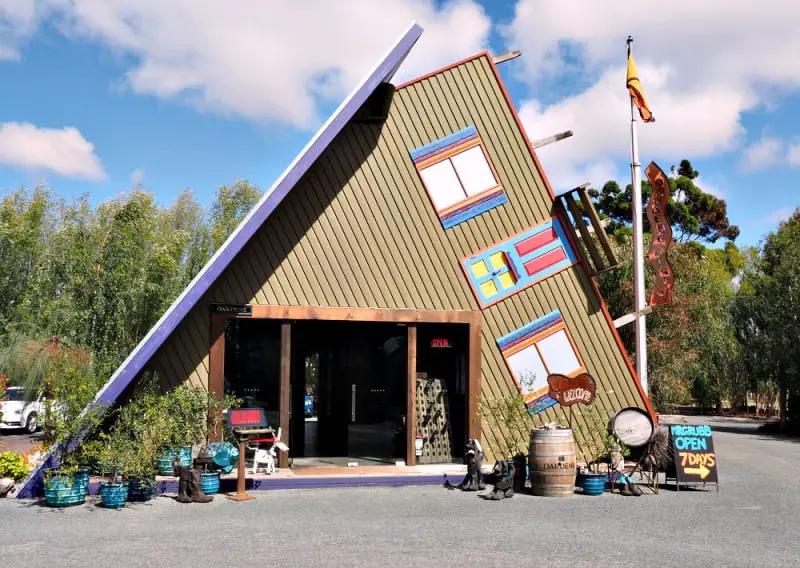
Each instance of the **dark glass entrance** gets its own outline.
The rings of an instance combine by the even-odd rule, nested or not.
[[[296,322],[293,326],[292,406],[290,455],[293,467],[305,465],[345,465],[355,461],[360,465],[394,463],[405,458],[406,365],[406,327],[391,323],[333,322]]]

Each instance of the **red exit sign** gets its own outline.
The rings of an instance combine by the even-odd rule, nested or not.
[[[260,408],[246,409],[230,409],[227,413],[227,423],[229,427],[244,428],[253,428],[266,427],[266,420],[264,410]]]
[[[434,338],[431,342],[431,348],[448,348],[451,346],[448,338]]]

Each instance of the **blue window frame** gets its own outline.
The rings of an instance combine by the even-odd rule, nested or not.
[[[554,218],[546,222],[491,247],[463,260],[463,267],[479,303],[484,308],[540,281],[577,262],[577,258],[558,219]]]

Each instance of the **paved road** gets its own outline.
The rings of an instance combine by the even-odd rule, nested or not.
[[[42,432],[31,435],[17,430],[0,432],[0,452],[11,451],[19,453],[28,452],[33,446],[35,442],[40,442],[42,437]]]
[[[487,502],[469,494],[430,488],[306,490],[256,493],[257,500],[238,504],[219,497],[210,505],[180,505],[165,497],[120,511],[110,511],[91,505],[59,511],[11,500],[0,500],[0,564],[21,568],[46,566],[98,568],[108,566],[194,568],[201,566],[252,567],[257,566],[544,566],[548,568],[620,566],[689,567],[800,567],[800,540],[797,529],[800,494],[800,443],[758,435],[748,421],[709,421],[714,425],[721,483],[720,492],[662,490],[659,496],[623,497],[612,495],[550,499],[520,495],[509,501]]]

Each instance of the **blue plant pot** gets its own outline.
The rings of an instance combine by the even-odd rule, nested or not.
[[[128,501],[133,502],[146,502],[152,500],[154,493],[154,480],[144,483],[137,479],[130,479],[128,486]]]
[[[203,473],[201,476],[201,488],[203,492],[207,495],[213,495],[218,493],[220,485],[220,478],[219,473],[213,472],[215,473]]]
[[[598,475],[585,475],[581,486],[585,495],[596,496],[601,495],[605,492],[606,484],[606,474],[600,474]]]
[[[174,475],[172,463],[176,454],[179,458],[181,465],[185,467],[190,467],[192,460],[192,451],[190,447],[186,447],[184,448],[180,448],[176,453],[174,450],[170,450],[158,458],[158,470],[160,475],[169,476]]]
[[[128,496],[128,483],[111,483],[103,482],[100,486],[100,493],[103,506],[112,509],[120,509],[124,506]]]
[[[90,474],[90,468],[80,468],[73,476],[73,482],[81,486],[83,491],[85,495],[88,494],[88,490]]]
[[[45,482],[45,500],[47,505],[51,507],[68,507],[84,503],[88,489],[83,485],[75,481],[76,480],[65,475],[56,474]]]

